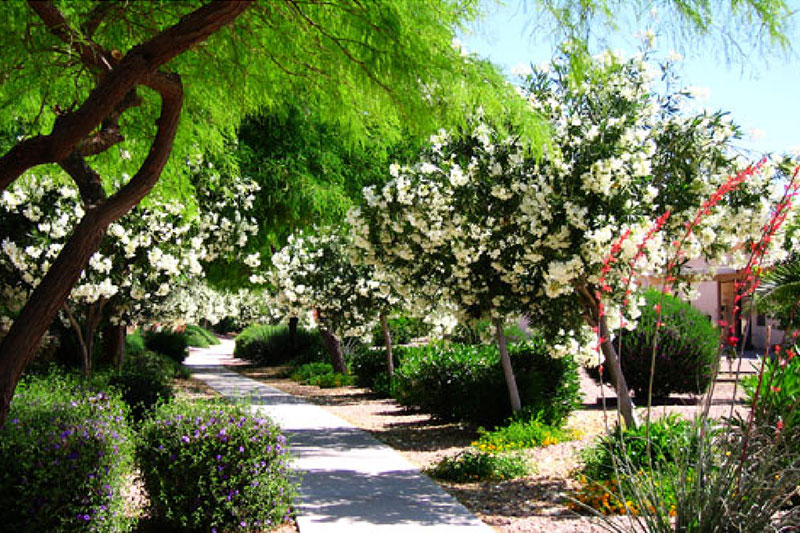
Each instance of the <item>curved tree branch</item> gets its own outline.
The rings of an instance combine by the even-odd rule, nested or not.
[[[131,90],[145,78],[167,62],[228,24],[248,8],[251,2],[245,1],[212,2],[184,17],[177,23],[146,42],[131,49],[120,62],[107,73],[82,105],[77,109],[58,117],[50,134],[37,136],[21,142],[0,158],[0,192],[28,169],[41,164],[58,162],[69,156],[79,142],[85,138],[109,116]],[[57,35],[69,36],[62,24],[58,22],[50,29]],[[45,8],[51,3],[31,1],[31,5]],[[81,49],[88,45],[82,41],[77,45]],[[95,57],[87,51],[82,57]]]

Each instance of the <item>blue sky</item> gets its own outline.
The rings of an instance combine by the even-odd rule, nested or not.
[[[787,56],[774,54],[762,59],[758,56],[746,63],[727,63],[719,54],[708,50],[681,50],[684,55],[682,77],[684,84],[709,89],[708,97],[703,103],[704,107],[729,111],[735,122],[741,125],[746,137],[740,144],[742,148],[765,152],[800,151],[800,40],[795,40],[800,34],[795,26],[789,36],[798,48]],[[490,0],[484,0],[485,17],[473,26],[469,34],[462,34],[460,38],[467,50],[489,59],[502,68],[509,75],[512,67],[518,64],[538,64],[549,60],[553,54],[554,44],[552,39],[533,39],[530,21],[535,15],[530,7],[521,6],[520,0],[508,0],[501,6]],[[664,38],[658,41],[656,48],[664,57],[672,50]],[[635,52],[635,39],[631,36],[625,36],[627,42],[615,46]],[[632,35],[637,29],[630,29]]]

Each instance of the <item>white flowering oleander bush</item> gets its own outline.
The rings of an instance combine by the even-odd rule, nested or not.
[[[0,434],[0,520],[5,531],[129,531],[133,525],[122,489],[132,473],[134,458],[134,435],[127,421],[129,411],[115,391],[99,390],[77,377],[53,372],[46,375],[24,378],[17,387],[8,418]]]
[[[692,113],[687,91],[658,93],[645,55],[625,60],[606,54],[572,71],[568,59],[555,60],[548,70],[537,70],[526,80],[525,93],[534,109],[548,118],[552,125],[552,145],[540,157],[530,152],[511,131],[501,131],[476,115],[464,132],[441,132],[431,138],[431,147],[414,166],[391,166],[392,179],[383,188],[364,188],[364,203],[348,214],[352,242],[364,252],[367,262],[391,271],[401,293],[413,285],[417,308],[442,300],[454,302],[459,319],[527,313],[533,326],[549,330],[555,355],[570,353],[584,363],[598,358],[587,342],[596,337],[585,323],[586,304],[596,307],[603,287],[604,318],[612,329],[635,326],[640,300],[628,296],[637,286],[633,273],[661,273],[675,251],[673,245],[707,198],[744,163],[732,157],[729,147],[739,132],[723,113]],[[733,266],[742,265],[746,244],[758,235],[780,188],[774,186],[775,165],[768,161],[695,226],[683,243],[678,265],[701,256]],[[621,236],[625,236],[611,264],[604,262]],[[671,212],[659,231],[651,232],[665,212]],[[779,258],[782,252],[774,247],[768,260]]]
[[[295,483],[290,478],[286,440],[276,425],[266,418],[255,416],[242,407],[215,401],[176,401],[158,407],[153,417],[145,422],[141,429],[137,452],[143,479],[154,515],[171,527],[184,531],[263,531],[283,522],[289,517],[290,507],[296,492]]]
[[[229,258],[247,242],[247,238],[256,231],[256,224],[246,216],[253,203],[248,192],[254,185],[247,180],[231,177],[226,180],[226,187],[198,188],[199,212],[192,217],[178,201],[167,202],[155,199],[139,205],[117,222],[111,224],[100,248],[91,258],[64,307],[64,322],[68,318],[73,328],[81,327],[86,346],[93,341],[97,326],[91,322],[93,317],[107,316],[113,324],[127,324],[172,318],[177,307],[168,298],[174,290],[204,276],[204,265],[224,255]],[[22,306],[31,292],[46,274],[84,213],[77,189],[71,184],[66,186],[56,177],[26,177],[18,180],[0,195],[0,275],[0,290],[4,297],[1,312],[12,317]],[[242,258],[244,263],[258,265],[257,258]],[[202,318],[196,311],[192,318]]]
[[[312,309],[316,311],[318,320],[327,329],[343,337],[357,335],[369,330],[370,325],[378,311],[390,309],[397,301],[390,285],[382,280],[377,268],[358,262],[350,250],[351,245],[345,236],[321,229],[315,235],[290,235],[287,245],[273,256],[272,280],[277,289],[276,304],[284,316],[295,316]]]
[[[500,354],[494,345],[446,345],[433,344],[419,347],[398,347],[398,364],[391,394],[403,404],[419,408],[443,419],[466,421],[490,426],[499,424],[512,415],[509,405],[504,400],[505,382],[499,362]],[[559,426],[580,403],[580,389],[576,363],[570,357],[552,358],[543,339],[534,339],[529,342],[509,346],[509,353],[514,366],[524,411],[547,424]]]
[[[242,288],[235,290],[218,289],[211,286],[203,279],[192,279],[187,283],[175,287],[162,306],[158,314],[161,319],[179,322],[198,323],[205,322],[210,324],[220,333],[240,330],[252,323],[269,321],[273,320],[272,296],[264,289]]]

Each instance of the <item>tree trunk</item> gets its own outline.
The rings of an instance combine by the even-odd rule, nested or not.
[[[125,346],[126,326],[118,324],[107,324],[103,330],[103,359],[111,364],[117,369],[121,368],[124,362]]]
[[[380,319],[386,348],[387,368],[387,372],[390,388],[393,379],[394,371],[394,367],[392,343],[391,333],[390,332],[386,315],[381,312]]]
[[[629,390],[621,366],[620,360],[611,340],[605,316],[601,316],[598,323],[599,329],[599,334],[602,340],[601,349],[605,358],[604,367],[608,369],[610,379],[616,390],[618,406],[626,426],[633,429],[639,425],[639,421],[635,414],[634,405],[630,396]]]
[[[289,347],[291,352],[291,356],[294,357],[296,356],[297,341],[297,335],[298,317],[292,316],[289,320]]]
[[[513,414],[519,414],[522,408],[521,401],[514,374],[510,358],[508,353],[504,331],[504,321],[500,317],[494,320],[495,331],[495,335],[500,355],[501,362],[507,386],[509,398]]]
[[[182,106],[183,90],[179,76],[156,71],[160,67],[231,22],[249,6],[249,2],[211,2],[195,11],[143,44],[133,47],[123,59],[106,74],[80,107],[58,117],[50,134],[21,141],[0,159],[0,192],[28,169],[41,164],[64,161],[75,151],[75,147],[113,113],[137,85],[146,85],[160,94],[162,104],[155,137],[150,151],[135,176],[115,194],[100,205],[88,207],[83,218],[43,279],[31,296],[0,345],[0,429],[5,422],[16,386],[25,368],[33,357],[43,335],[64,303],[90,258],[99,248],[108,226],[123,216],[149,192],[158,180],[171,152]],[[106,65],[112,55],[88,39],[74,39],[75,32],[52,4],[47,2],[32,2],[31,6],[51,32],[78,51],[87,66]]]
[[[326,328],[320,326],[319,330],[331,358],[331,362],[334,370],[336,373],[345,374],[347,373],[347,367],[343,355],[340,342],[336,335]]]

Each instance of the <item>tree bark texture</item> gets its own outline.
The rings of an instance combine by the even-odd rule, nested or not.
[[[126,326],[118,324],[107,324],[103,329],[103,358],[117,368],[121,368],[124,362],[125,346]]]
[[[333,368],[336,373],[345,374],[347,373],[347,367],[341,348],[341,342],[333,332],[321,326],[319,330],[329,354]]]
[[[387,374],[389,379],[390,387],[393,379],[394,371],[393,350],[391,333],[388,326],[388,322],[385,313],[380,313],[380,319],[385,343],[387,363]]]
[[[494,320],[495,336],[500,354],[501,364],[507,386],[510,404],[514,414],[520,413],[522,408],[520,397],[509,354],[508,353],[506,340],[504,332],[504,321],[498,318]]]
[[[297,343],[297,330],[299,318],[295,316],[291,316],[289,320],[288,330],[289,334],[289,345],[292,357],[296,357]]]
[[[621,367],[620,359],[616,351],[610,338],[610,333],[607,324],[606,316],[601,316],[599,322],[599,333],[603,341],[601,344],[601,349],[605,358],[604,367],[608,369],[611,381],[615,388],[617,396],[617,401],[620,413],[627,427],[634,428],[639,426],[639,421],[635,413],[635,407],[631,398],[628,386]]]
[[[0,158],[0,192],[24,172],[37,165],[54,162],[75,166],[82,162],[70,158],[76,146],[114,112],[137,85],[144,85],[158,92],[161,98],[161,112],[157,123],[158,129],[147,157],[134,177],[111,197],[95,205],[87,206],[85,214],[48,272],[31,296],[0,345],[0,429],[5,422],[16,385],[58,310],[64,303],[90,258],[99,248],[108,226],[126,213],[148,193],[158,180],[171,152],[182,106],[183,90],[179,76],[156,71],[159,67],[231,22],[249,6],[250,2],[212,2],[198,9],[146,42],[131,49],[119,63],[105,65],[100,46],[84,39],[71,40],[74,33],[51,2],[30,1],[31,7],[54,34],[76,48],[89,67],[101,65],[106,72],[87,99],[79,108],[58,117],[50,134],[37,136],[21,142]]]

